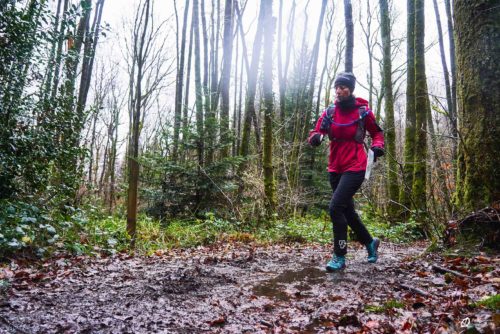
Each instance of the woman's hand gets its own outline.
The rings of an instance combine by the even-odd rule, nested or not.
[[[384,155],[385,154],[383,149],[379,147],[373,146],[375,147],[371,147],[371,149],[374,153],[374,162],[376,162],[378,157],[380,157]]]
[[[313,133],[309,138],[309,142],[311,146],[316,147],[320,145],[322,141],[323,137],[324,136],[320,133]]]

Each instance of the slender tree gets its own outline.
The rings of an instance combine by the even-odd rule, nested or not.
[[[192,19],[194,39],[194,52],[195,74],[195,88],[196,110],[197,143],[198,157],[198,163],[200,170],[205,165],[204,157],[204,133],[203,100],[201,72],[201,62],[200,58],[201,56],[200,43],[199,20],[199,5],[198,0],[193,0],[193,19]]]
[[[415,95],[416,124],[415,143],[414,170],[412,190],[413,200],[415,204],[415,208],[420,212],[426,212],[426,203],[427,147],[427,116],[430,112],[430,104],[427,87],[425,64],[425,49],[424,38],[425,30],[424,7],[424,0],[415,0]]]
[[[389,203],[387,209],[390,216],[394,216],[398,208],[396,204],[399,196],[398,181],[398,175],[396,155],[396,137],[394,117],[393,83],[392,78],[391,29],[389,8],[387,0],[379,0],[381,23],[381,35],[383,55],[383,81],[385,96],[385,132],[387,159],[387,187],[389,199]]]
[[[438,38],[441,57],[441,62],[443,70],[444,79],[445,85],[445,89],[447,105],[447,115],[449,120],[451,132],[453,137],[457,138],[456,120],[456,116],[454,115],[453,104],[450,82],[450,77],[448,69],[444,47],[443,35],[442,31],[440,15],[437,0],[433,0],[434,9],[436,18],[436,22],[438,30]],[[453,156],[455,156],[456,149],[455,146],[456,142],[454,142],[453,152]]]
[[[450,114],[455,117],[454,122],[454,126],[455,130],[458,127],[457,122],[458,118],[457,107],[457,81],[456,58],[455,41],[454,34],[454,30],[452,14],[452,10],[450,0],[445,0],[445,5],[447,18],[447,22],[449,43],[450,70],[451,74],[451,100],[452,102]]]
[[[243,126],[240,154],[241,156],[246,158],[249,153],[250,145],[249,147],[252,119],[255,114],[255,101],[259,64],[261,55],[263,31],[264,13],[265,8],[261,2],[261,5],[259,15],[259,20],[253,44],[252,59],[248,74],[247,75],[248,79],[243,122]],[[242,164],[240,171],[244,170],[246,164]]]
[[[353,60],[354,38],[354,26],[352,16],[352,7],[351,0],[344,0],[344,14],[345,18],[346,38],[345,61],[345,71],[349,72],[353,72]]]
[[[138,196],[139,176],[140,168],[138,159],[140,154],[139,138],[144,127],[146,114],[167,77],[174,71],[173,66],[174,62],[170,62],[165,56],[168,37],[161,34],[162,28],[167,21],[155,22],[153,12],[153,0],[142,0],[139,4],[133,23],[131,43],[128,56],[129,84],[129,132],[127,152],[128,172],[127,232],[131,237],[131,245],[135,245]]]
[[[189,143],[189,119],[188,115],[189,109],[189,99],[191,87],[191,71],[194,37],[194,26],[193,22],[191,23],[190,34],[188,52],[188,56],[186,72],[186,81],[184,99],[182,117],[182,133],[183,143]],[[186,154],[187,156],[185,149],[183,156],[181,157],[184,162]]]
[[[368,71],[367,75],[368,87],[368,96],[369,106],[373,109],[374,83],[374,77],[373,64],[375,56],[375,48],[378,44],[377,42],[378,28],[373,29],[373,19],[375,16],[376,7],[374,8],[371,7],[370,1],[366,1],[360,0],[359,3],[361,8],[361,3],[366,3],[366,14],[359,10],[359,21],[361,29],[363,34],[365,47],[366,47],[368,59]],[[379,110],[375,110],[377,116],[381,115],[380,114]]]
[[[172,158],[175,163],[178,157],[179,138],[180,134],[180,128],[182,113],[182,95],[184,79],[184,75],[185,71],[184,68],[186,40],[186,32],[188,23],[189,1],[190,0],[186,0],[185,4],[182,29],[181,44],[179,55],[178,54],[179,64],[177,69],[176,86],[175,106],[174,115],[174,123],[173,146]]]
[[[226,158],[229,154],[229,121],[229,112],[230,104],[229,95],[231,71],[233,42],[233,19],[234,15],[233,4],[233,0],[226,0],[225,6],[224,25],[223,54],[223,64],[221,78],[221,97],[220,128],[220,139],[222,147],[221,150],[221,158]]]
[[[413,182],[413,167],[415,147],[416,116],[415,103],[415,38],[415,0],[407,0],[407,66],[406,105],[405,135],[404,150],[404,160],[402,177],[403,183],[400,189],[399,202],[405,210],[405,215],[407,215],[411,207],[411,194]]]
[[[127,213],[127,231],[132,240],[130,245],[135,246],[137,214],[138,193],[139,171],[139,164],[138,160],[139,152],[139,143],[141,114],[143,110],[143,83],[145,59],[145,52],[147,40],[147,33],[149,29],[150,22],[151,0],[143,0],[139,5],[135,19],[133,31],[133,49],[131,79],[131,83],[134,89],[130,91],[130,130],[128,150],[128,174]],[[134,81],[134,75],[136,76]]]
[[[209,62],[208,58],[209,50],[208,31],[205,12],[205,0],[201,0],[201,18],[203,37],[203,76],[202,83],[204,98],[205,127],[206,139],[205,162],[208,166],[213,162],[214,158],[217,129],[216,110],[211,107],[211,98],[212,98],[209,85]]]
[[[261,5],[265,7],[264,24],[264,41],[263,64],[263,75],[264,113],[264,144],[263,157],[264,179],[264,185],[266,197],[267,216],[271,217],[275,210],[276,203],[275,194],[275,186],[273,168],[273,124],[274,112],[273,91],[272,87],[273,81],[273,75],[272,71],[273,61],[273,45],[274,25],[272,15],[272,0],[263,0]]]
[[[95,56],[96,45],[98,44],[100,33],[101,35],[101,22],[104,4],[104,0],[98,0],[95,6],[95,10],[93,22],[91,28],[87,28],[84,44],[84,50],[82,60],[81,78],[77,103],[77,114],[83,113],[85,108],[88,94],[90,86]]]

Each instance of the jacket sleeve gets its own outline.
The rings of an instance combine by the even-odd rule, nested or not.
[[[372,139],[372,147],[378,147],[382,149],[384,149],[384,136],[382,128],[377,124],[374,115],[372,111],[370,110],[366,117],[366,129],[370,135]]]
[[[321,131],[320,127],[323,119],[326,115],[326,111],[324,111],[319,118],[316,124],[314,129],[310,131],[308,139],[309,144],[311,139],[315,134],[320,134],[327,135],[328,133],[324,131]]]

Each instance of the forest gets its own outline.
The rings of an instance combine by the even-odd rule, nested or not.
[[[342,0],[0,0],[0,333],[138,332],[293,333],[414,333],[494,333],[500,329],[500,167],[500,0]],[[340,272],[327,273],[337,226],[331,167],[337,138],[324,138],[316,147],[310,140],[331,107],[339,108],[339,78],[354,73],[350,94],[367,102],[369,117],[383,133],[382,155],[361,167],[365,179],[354,196],[355,214],[377,242],[374,263],[365,263],[365,242],[349,221],[347,267]],[[367,122],[360,156],[373,155],[375,139]]]

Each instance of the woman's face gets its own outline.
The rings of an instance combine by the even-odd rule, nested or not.
[[[350,90],[347,86],[341,85],[339,85],[335,87],[335,88],[337,100],[342,101],[348,98],[351,94]]]

